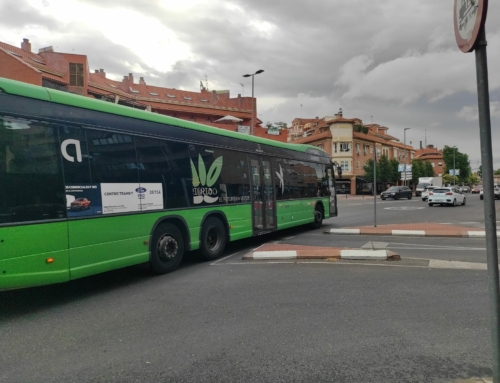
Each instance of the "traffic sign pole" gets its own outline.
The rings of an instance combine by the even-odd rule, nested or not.
[[[459,49],[465,53],[475,50],[479,121],[479,125],[483,179],[484,210],[489,294],[490,302],[490,316],[493,359],[493,383],[500,383],[500,296],[498,254],[496,222],[496,211],[495,207],[493,161],[491,138],[491,126],[487,58],[485,23],[487,12],[488,0],[455,0],[453,13],[454,17],[455,36]]]
[[[479,121],[481,150],[481,159],[483,166],[483,184],[484,206],[487,259],[489,293],[490,299],[491,331],[493,351],[493,383],[500,383],[500,300],[498,255],[494,185],[493,158],[492,151],[490,109],[487,58],[485,32],[483,27],[475,52],[478,98]]]

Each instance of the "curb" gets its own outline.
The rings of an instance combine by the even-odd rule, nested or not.
[[[429,237],[454,237],[477,238],[485,238],[486,234],[485,231],[469,231],[467,230],[458,232],[454,232],[434,230],[429,232],[422,230],[393,230],[372,228],[370,229],[331,229],[323,232],[326,234],[334,234],[357,235],[370,235],[393,236]],[[497,238],[500,237],[500,231],[497,231]]]
[[[378,250],[352,249],[330,248],[331,249],[303,250],[289,250],[267,251],[254,251],[246,254],[243,258],[245,260],[282,260],[303,259],[301,260],[324,259],[333,261],[340,260],[379,260],[396,261],[401,260],[400,255],[389,250]]]

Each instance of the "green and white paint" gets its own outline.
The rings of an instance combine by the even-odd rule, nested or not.
[[[198,156],[198,169],[197,171],[192,159],[190,159],[192,175],[193,195],[193,200],[194,204],[199,204],[203,202],[210,203],[216,202],[219,198],[219,191],[217,187],[212,187],[216,182],[220,175],[223,164],[223,157],[221,156],[214,161],[210,167],[207,173],[205,164],[200,154]]]

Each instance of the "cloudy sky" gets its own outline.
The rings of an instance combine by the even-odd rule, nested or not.
[[[30,39],[34,51],[51,44],[58,51],[88,55],[91,70],[104,67],[109,77],[119,80],[130,72],[145,78],[148,84],[197,91],[201,79],[211,89],[230,89],[232,97],[242,92],[245,96],[251,95],[251,81],[241,76],[263,68],[265,72],[255,77],[255,94],[258,99],[258,117],[264,121],[291,123],[295,117],[311,118],[331,115],[343,108],[344,116],[389,126],[389,133],[403,140],[403,129],[407,127],[406,141],[416,147],[427,137],[427,144],[455,146],[469,155],[472,168],[476,168],[480,160],[480,150],[474,53],[462,54],[456,46],[453,25],[453,0],[180,0],[1,0],[0,5],[0,40],[19,47],[23,37]],[[494,161],[495,168],[500,168],[500,7],[499,1],[490,1],[487,24],[488,51]]]

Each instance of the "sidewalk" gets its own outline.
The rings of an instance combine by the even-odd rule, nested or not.
[[[484,229],[445,224],[424,222],[424,223],[399,224],[381,225],[376,227],[372,226],[363,226],[334,229],[329,229],[323,233],[327,234],[374,235],[397,236],[438,237],[462,237],[485,238],[485,233]],[[497,231],[497,238],[500,233]]]

